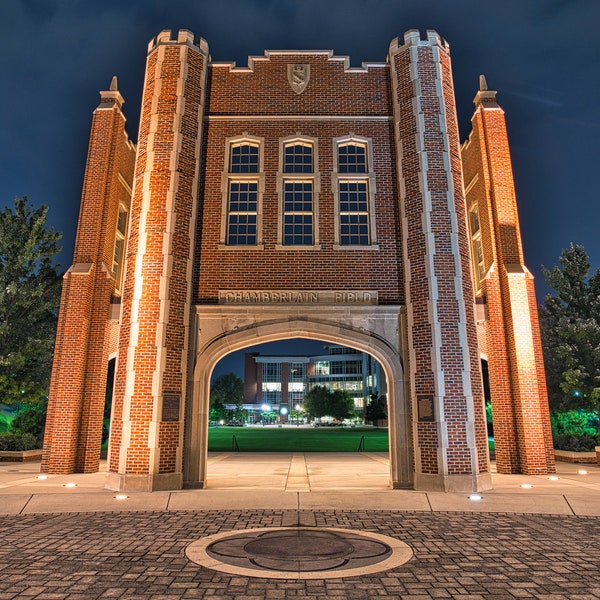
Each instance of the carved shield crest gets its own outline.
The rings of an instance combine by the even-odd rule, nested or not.
[[[301,94],[305,89],[308,84],[310,76],[310,65],[306,64],[288,64],[288,80],[292,88],[297,94]]]

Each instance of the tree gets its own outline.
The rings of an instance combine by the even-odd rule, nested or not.
[[[26,197],[14,199],[14,208],[6,207],[0,212],[0,402],[10,405],[25,404],[29,405],[44,404],[47,399],[61,287],[61,277],[58,272],[59,265],[53,262],[60,249],[58,243],[62,236],[46,225],[48,207],[32,208]]]
[[[303,408],[306,413],[312,417],[317,418],[326,416],[330,416],[338,420],[342,420],[353,415],[353,400],[349,393],[345,390],[333,390],[324,386],[315,386],[304,396]]]
[[[547,295],[540,309],[540,319],[549,399],[551,408],[561,410],[575,408],[600,411],[600,270],[589,276],[591,267],[588,256],[582,246],[571,244],[559,257],[559,265],[549,269],[542,267],[547,284],[556,291],[556,295]]]
[[[376,393],[371,394],[370,399],[365,409],[365,420],[374,424],[377,425],[378,421],[388,418],[386,413],[387,405],[386,397],[375,392]]]
[[[215,379],[211,388],[210,397],[210,416],[211,420],[219,420],[228,418],[227,404],[233,404],[237,407],[243,406],[243,382],[235,373],[231,372],[226,374],[221,375]]]

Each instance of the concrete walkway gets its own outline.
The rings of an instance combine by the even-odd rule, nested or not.
[[[0,463],[0,515],[47,513],[116,511],[243,510],[260,509],[304,511],[327,510],[374,510],[526,513],[591,516],[600,516],[600,466],[557,463],[558,477],[493,474],[493,489],[481,494],[482,500],[474,501],[465,493],[443,493],[396,490],[389,489],[389,467],[387,455],[383,453],[318,453],[302,454],[280,453],[222,453],[209,455],[209,486],[203,490],[184,490],[168,492],[130,493],[124,497],[104,488],[106,464],[97,474],[49,475],[44,479],[40,478],[39,463]]]

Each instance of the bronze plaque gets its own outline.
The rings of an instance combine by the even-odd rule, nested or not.
[[[180,396],[172,394],[173,395],[165,395],[163,398],[162,413],[162,422],[175,422],[179,421],[180,405]]]
[[[433,400],[434,396],[431,394],[426,394],[422,395],[417,395],[418,421],[421,422],[434,422],[434,407]]]

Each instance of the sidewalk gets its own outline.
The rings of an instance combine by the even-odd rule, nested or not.
[[[104,488],[106,464],[101,465],[101,472],[95,474],[49,475],[44,479],[40,478],[39,463],[0,463],[0,515],[79,512],[101,512],[213,510],[283,510],[304,511],[327,510],[384,510],[438,512],[477,512],[600,516],[600,468],[596,465],[580,465],[557,463],[557,479],[546,476],[504,475],[493,473],[493,489],[482,493],[482,500],[472,500],[467,493],[444,493],[407,490],[392,490],[388,487],[389,469],[387,455],[383,453],[314,453],[309,454],[273,453],[222,453],[209,455],[209,486],[203,490],[184,490],[163,492],[118,494]]]

